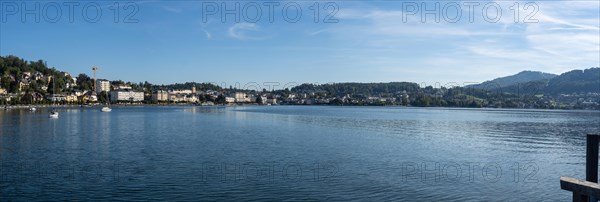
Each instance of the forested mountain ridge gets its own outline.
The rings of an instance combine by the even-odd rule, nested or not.
[[[483,83],[466,86],[467,87],[482,89],[492,90],[509,86],[530,82],[530,81],[549,80],[557,76],[558,75],[535,71],[523,71],[513,75],[502,77],[496,78],[492,80],[483,82]]]
[[[559,75],[550,79],[537,80],[515,84],[501,88],[502,92],[526,94],[535,94],[539,95],[543,94],[548,95],[559,95],[563,94],[567,95],[574,94],[600,93],[600,68],[596,67],[583,70],[573,70]]]

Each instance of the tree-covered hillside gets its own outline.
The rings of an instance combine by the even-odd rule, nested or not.
[[[517,74],[509,76],[497,78],[489,81],[486,81],[480,84],[470,85],[466,87],[481,89],[492,90],[506,87],[518,84],[526,83],[532,81],[544,80],[548,80],[553,78],[558,75],[535,71],[522,71]]]

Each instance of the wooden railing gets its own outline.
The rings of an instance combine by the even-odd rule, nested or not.
[[[586,157],[586,180],[581,180],[569,177],[564,176],[560,178],[561,189],[566,190],[573,192],[573,202],[588,202],[597,201],[600,197],[600,184],[598,184],[598,163],[600,135],[598,134],[587,134]]]

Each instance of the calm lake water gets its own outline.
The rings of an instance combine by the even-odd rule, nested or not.
[[[343,201],[352,200],[391,201],[406,200],[545,201],[570,200],[571,192],[560,190],[559,177],[563,175],[585,178],[585,134],[600,132],[600,111],[560,111],[371,107],[273,106],[256,107],[115,107],[111,113],[103,113],[95,108],[60,109],[60,119],[49,119],[44,109],[33,112],[22,110],[0,111],[0,200],[30,201],[35,200],[230,200],[326,200]]]

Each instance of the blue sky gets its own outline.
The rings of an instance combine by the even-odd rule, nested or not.
[[[419,1],[339,1],[329,5],[322,1],[280,1],[274,9],[271,23],[268,8],[263,2],[240,1],[240,21],[236,22],[233,15],[227,15],[225,20],[220,14],[224,10],[222,2],[200,1],[137,1],[129,6],[126,1],[81,2],[73,8],[72,23],[69,14],[69,2],[54,1],[0,2],[0,55],[16,55],[29,60],[45,59],[49,65],[74,74],[83,73],[90,75],[93,64],[100,67],[99,77],[137,82],[144,81],[160,84],[191,81],[243,86],[250,82],[306,83],[411,81],[428,85],[461,85],[472,82],[479,82],[516,73],[523,70],[535,70],[558,74],[571,70],[600,66],[600,1],[534,1],[531,5],[524,1],[505,1],[428,1],[424,4]],[[421,15],[424,9],[434,10],[437,2],[438,23],[433,14]],[[332,23],[323,23],[324,18],[336,8]],[[295,6],[303,9],[298,22],[291,22],[296,15]],[[94,20],[97,4],[102,13],[94,23],[88,21]],[[319,6],[318,24],[314,22],[316,2]],[[255,5],[261,6],[260,20],[253,20],[257,15]],[[21,15],[35,8],[35,3],[39,3],[39,8],[31,14]],[[236,1],[226,1],[229,10],[235,6]],[[502,15],[496,19],[496,10],[501,10]],[[60,6],[61,14],[57,16],[56,5]],[[214,14],[209,11],[214,8],[218,9]],[[475,5],[471,11],[467,5]],[[136,12],[128,19],[134,8]],[[289,5],[287,12],[282,9]],[[41,17],[36,23],[35,16]]]

